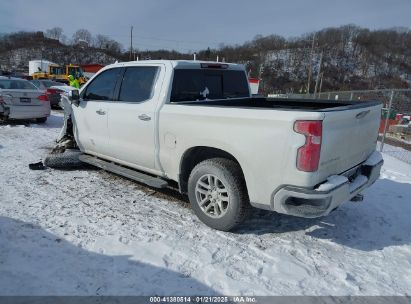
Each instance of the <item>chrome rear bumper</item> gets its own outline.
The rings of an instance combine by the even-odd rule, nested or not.
[[[356,173],[354,177],[348,177],[344,174],[331,176],[323,183],[314,189],[309,189],[288,185],[277,190],[273,196],[272,203],[272,209],[277,212],[301,217],[312,218],[319,217],[327,215],[345,201],[347,201],[354,197],[366,188],[372,185],[379,177],[383,161],[381,154],[376,151],[363,163],[354,169]]]

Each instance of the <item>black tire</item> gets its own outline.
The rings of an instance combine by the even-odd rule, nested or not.
[[[203,223],[212,228],[223,231],[229,231],[244,220],[248,214],[250,209],[250,204],[245,182],[240,168],[238,164],[232,160],[221,158],[213,158],[202,162],[195,166],[190,175],[188,182],[188,194],[190,202],[195,213]],[[225,214],[218,218],[214,218],[206,214],[201,208],[196,197],[196,187],[198,180],[208,174],[216,176],[223,184],[226,189],[230,199]]]
[[[46,122],[47,121],[47,117],[41,117],[43,118],[38,118],[37,117],[36,122],[41,124]]]
[[[73,169],[82,167],[86,166],[84,163],[79,160],[79,156],[83,153],[78,150],[66,150],[66,151],[62,153],[48,154],[44,161],[44,165],[51,168],[60,169]]]

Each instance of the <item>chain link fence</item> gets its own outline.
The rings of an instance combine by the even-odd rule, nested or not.
[[[381,115],[381,119],[379,131],[379,138],[378,149],[383,152],[407,163],[411,164],[411,125],[410,121],[411,111],[411,89],[383,89],[379,90],[368,90],[325,92],[314,94],[299,95],[295,94],[287,96],[290,98],[313,98],[335,100],[349,100],[359,102],[374,100],[382,101],[384,106]]]

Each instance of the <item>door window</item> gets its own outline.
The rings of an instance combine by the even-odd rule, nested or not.
[[[113,69],[107,70],[98,75],[87,87],[84,94],[83,99],[86,100],[113,100],[114,92],[116,84],[121,68],[115,68]]]
[[[128,102],[141,102],[147,100],[151,98],[153,93],[153,88],[159,68],[157,67],[128,67],[124,73],[121,85],[119,97],[119,101]]]

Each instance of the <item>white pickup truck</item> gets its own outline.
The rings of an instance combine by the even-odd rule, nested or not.
[[[211,228],[228,231],[243,220],[250,206],[302,217],[320,217],[328,214],[342,203],[355,197],[378,178],[383,161],[380,153],[375,151],[382,103],[370,102],[252,98],[243,65],[212,62],[159,60],[118,63],[107,66],[92,78],[80,91],[71,91],[69,98],[72,105],[72,123],[75,140],[82,153],[80,160],[154,187],[178,187],[181,193],[187,194],[197,216]]]

